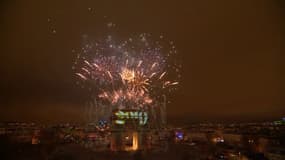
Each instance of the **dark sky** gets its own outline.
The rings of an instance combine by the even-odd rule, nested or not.
[[[150,33],[156,36],[162,35],[175,42],[182,60],[183,69],[181,86],[178,92],[174,93],[170,98],[172,102],[168,107],[168,114],[171,121],[191,122],[196,121],[257,120],[278,119],[285,115],[285,78],[284,74],[285,62],[284,54],[285,44],[285,3],[280,0],[214,0],[122,0],[76,0],[48,0],[44,1],[34,0],[1,0],[0,5],[0,56],[0,120],[58,121],[83,121],[86,96],[86,92],[75,85],[75,77],[71,68],[76,55],[71,50],[81,48],[83,35],[100,36],[108,34],[107,23],[112,22],[117,25],[111,32],[114,36],[121,37],[132,36],[143,32]]]

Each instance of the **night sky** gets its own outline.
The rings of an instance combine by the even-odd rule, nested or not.
[[[1,0],[0,5],[0,107],[0,121],[7,121],[12,120],[50,122],[65,121],[83,122],[86,118],[84,112],[87,93],[76,84],[76,76],[71,68],[76,56],[75,50],[80,50],[84,36],[95,37],[105,36],[112,33],[113,37],[124,38],[142,33],[151,33],[154,37],[162,35],[175,43],[182,61],[182,80],[179,90],[168,98],[173,102],[167,106],[170,122],[226,121],[265,120],[279,119],[285,115],[285,74],[284,70],[285,66],[285,3],[280,0],[237,0],[233,1],[225,0],[177,0],[87,0],[83,1],[67,0],[54,1],[24,0]],[[111,22],[117,25],[111,30],[106,25]]]

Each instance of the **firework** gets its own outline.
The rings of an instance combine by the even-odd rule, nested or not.
[[[148,40],[151,36],[143,34],[135,38],[130,38],[125,41],[115,43],[109,35],[106,40],[89,43],[83,47],[75,62],[76,74],[81,81],[80,85],[88,86],[97,100],[108,104],[115,108],[127,108],[136,109],[151,106],[155,101],[159,101],[160,97],[170,91],[178,85],[179,73],[180,66],[174,63],[173,66],[170,58],[176,51],[172,41],[168,48],[163,46],[157,41],[152,43]]]

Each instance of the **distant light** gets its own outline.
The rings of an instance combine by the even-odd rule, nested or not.
[[[115,123],[117,124],[121,124],[119,125],[125,124],[125,121],[123,120],[116,120]]]
[[[57,31],[54,29],[52,31],[53,34],[56,34]]]
[[[175,132],[175,135],[177,139],[182,140],[183,138],[183,133],[181,132]]]

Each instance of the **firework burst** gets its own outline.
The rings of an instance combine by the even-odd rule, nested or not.
[[[82,49],[75,62],[75,66],[76,74],[80,80],[80,84],[89,88],[91,92],[95,93],[95,98],[102,102],[110,104],[113,108],[129,108],[134,109],[143,108],[152,105],[155,101],[159,101],[160,97],[170,91],[176,88],[179,83],[178,80],[180,76],[179,72],[181,66],[170,58],[176,51],[171,41],[167,47],[161,45],[160,41],[152,42],[149,41],[150,35],[143,34],[135,38],[130,38],[125,41],[115,43],[109,35],[105,40],[86,44]]]

